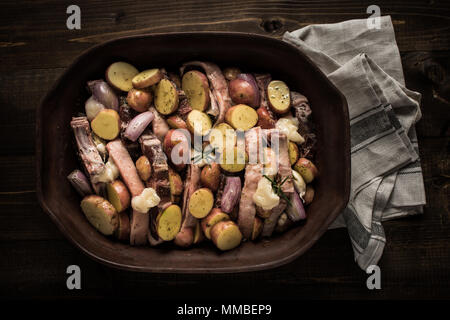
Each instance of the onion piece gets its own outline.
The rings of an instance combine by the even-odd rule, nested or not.
[[[255,93],[254,101],[249,105],[255,108],[260,106],[260,91],[255,78],[252,74],[245,73],[241,73],[236,76],[237,79],[241,79],[249,83],[253,88],[256,94]]]
[[[92,189],[89,181],[85,175],[80,170],[76,169],[76,170],[72,171],[67,177],[69,181],[76,191],[83,197],[94,193]]]
[[[241,181],[239,177],[227,177],[226,180],[224,189],[221,200],[221,210],[225,213],[231,213],[238,202],[240,198],[241,192]]]
[[[105,106],[94,98],[93,94],[85,103],[85,110],[87,118],[90,121],[92,121],[95,117],[101,110],[105,109]]]
[[[302,202],[297,192],[293,192],[290,197],[290,199],[291,205],[288,205],[286,212],[288,216],[291,220],[295,222],[297,221],[306,219],[306,213]]]
[[[119,111],[119,103],[117,95],[114,91],[105,81],[101,80],[95,80],[87,82],[87,84],[95,100],[96,100],[105,106],[106,108],[116,110],[114,111]]]
[[[146,111],[146,112],[141,113],[132,119],[129,123],[124,133],[124,137],[128,138],[131,141],[136,141],[145,129],[150,123],[154,118],[154,114],[150,111]]]

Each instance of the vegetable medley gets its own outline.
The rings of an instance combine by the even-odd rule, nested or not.
[[[85,114],[72,118],[71,122],[81,166],[68,175],[68,180],[82,197],[81,208],[88,221],[101,233],[132,245],[147,245],[154,246],[170,241],[181,247],[188,247],[209,238],[219,250],[231,250],[244,241],[254,241],[288,229],[306,218],[305,207],[314,200],[313,184],[318,175],[314,157],[316,141],[308,99],[300,93],[292,91],[282,80],[272,79],[270,74],[243,73],[236,67],[221,69],[212,62],[191,61],[182,65],[179,71],[170,73],[160,67],[141,71],[126,62],[115,62],[106,69],[105,80],[89,81],[87,85],[91,95],[85,104]]]

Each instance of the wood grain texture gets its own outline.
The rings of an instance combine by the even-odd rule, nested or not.
[[[330,23],[355,18],[367,17],[366,8],[373,1],[255,1],[210,1],[203,3],[192,1],[77,1],[82,13],[82,30],[66,30],[66,8],[71,1],[3,1],[0,5],[0,174],[0,286],[0,297],[132,297],[173,298],[175,290],[178,297],[190,295],[195,290],[196,296],[208,298],[212,289],[220,285],[224,290],[217,293],[219,297],[247,297],[264,298],[276,291],[279,298],[378,299],[404,298],[409,299],[450,298],[450,180],[450,106],[447,90],[450,70],[450,3],[434,1],[377,1],[383,13],[392,16],[398,44],[401,51],[407,86],[422,93],[422,119],[417,128],[428,203],[424,215],[384,223],[388,243],[380,263],[382,274],[382,291],[368,291],[365,284],[367,275],[355,265],[347,230],[330,230],[300,259],[277,269],[246,274],[210,275],[155,275],[125,272],[108,268],[89,259],[67,241],[36,202],[34,156],[35,110],[43,96],[73,59],[91,46],[116,37],[150,32],[185,31],[232,31],[249,32],[281,37],[283,33],[313,23]],[[78,264],[83,270],[82,291],[70,291],[65,288],[65,268],[71,264]]]

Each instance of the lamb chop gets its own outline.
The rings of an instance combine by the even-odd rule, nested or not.
[[[104,188],[104,183],[96,182],[97,177],[102,173],[105,168],[105,165],[100,154],[95,145],[92,138],[89,122],[86,117],[73,117],[71,122],[71,126],[73,130],[75,137],[78,149],[78,153],[81,159],[84,166],[85,170],[90,178],[93,187],[96,194],[100,194]]]

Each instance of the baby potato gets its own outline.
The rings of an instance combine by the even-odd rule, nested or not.
[[[175,238],[174,241],[175,245],[179,246],[180,247],[186,248],[192,245],[194,238],[194,232],[193,228],[182,228],[178,233]]]
[[[173,170],[174,169],[169,168],[169,181],[170,185],[171,195],[176,196],[178,196],[182,194],[183,190],[183,182],[179,174]]]
[[[140,157],[139,157],[136,162],[136,167],[138,174],[142,181],[146,181],[151,177],[152,171],[149,159],[144,155]]]
[[[205,165],[202,170],[201,173],[201,181],[203,185],[204,186],[210,189],[214,192],[218,190],[220,181],[220,167],[217,163],[213,162],[213,163]]]
[[[193,193],[190,197],[188,206],[189,210],[193,217],[200,219],[208,215],[212,208],[214,203],[214,198],[213,194],[211,190],[207,188],[200,188]]]
[[[106,187],[107,191],[108,199],[109,201],[119,213],[125,210],[129,207],[131,202],[131,198],[130,194],[128,190],[123,182],[119,180],[115,180],[114,182],[108,183]]]
[[[111,203],[105,199],[99,196],[95,195],[89,195],[84,198],[81,202],[81,208],[87,219],[93,227],[103,234],[108,236],[114,234],[118,227],[119,223],[119,219],[117,211]]]
[[[136,89],[132,88],[129,92],[128,90],[127,101],[128,105],[136,111],[139,112],[143,112],[147,111],[153,99],[152,93],[151,92],[146,90]]]
[[[154,103],[156,108],[158,112],[164,115],[168,115],[176,111],[179,103],[179,99],[177,91],[174,85],[171,81],[166,79],[162,79],[157,85],[155,89],[155,98]]]
[[[168,207],[164,210],[159,213],[156,219],[156,231],[160,239],[166,241],[170,241],[174,239],[179,232],[181,226],[182,220],[182,215],[180,207],[174,204]]]
[[[258,121],[258,114],[254,109],[249,106],[243,104],[239,104],[232,107],[226,112],[225,118],[227,123],[231,125],[234,129],[239,130],[245,131],[250,129],[256,125]]]
[[[268,84],[267,91],[268,101],[271,108],[274,112],[279,114],[283,114],[289,111],[291,104],[290,91],[287,85],[283,81],[277,80],[273,80]]]
[[[224,148],[221,158],[220,167],[227,172],[234,173],[242,171],[244,169],[248,159],[247,153],[238,149],[236,146],[231,151],[226,151],[230,149]]]
[[[201,226],[203,230],[203,232],[207,239],[211,239],[211,235],[210,232],[212,227],[217,223],[221,221],[231,220],[230,219],[229,215],[223,212],[219,209],[215,208],[211,210],[211,211],[206,217],[201,220]]]
[[[208,80],[206,76],[202,73],[196,70],[192,70],[184,74],[182,78],[182,89],[185,93],[188,99],[190,105],[193,109],[201,111],[205,111],[210,103],[209,86]]]
[[[185,121],[180,117],[176,115],[174,115],[167,118],[167,124],[173,129],[187,129],[187,126]]]
[[[107,68],[105,76],[106,80],[110,86],[118,90],[127,92],[133,88],[132,81],[133,77],[137,75],[139,72],[135,67],[128,63],[120,61],[122,62],[116,62],[112,64]]]
[[[219,249],[223,251],[230,250],[237,247],[241,243],[242,239],[242,234],[237,225],[232,221],[221,221],[215,225],[211,230],[211,238],[214,243]]]
[[[237,138],[235,130],[227,123],[223,122],[214,126],[210,132],[209,137],[209,142],[214,148],[218,148],[219,152],[223,150],[227,146],[230,148],[236,145]]]
[[[132,84],[134,88],[140,89],[144,88],[149,87],[159,82],[163,77],[163,76],[160,70],[155,68],[156,69],[149,69],[141,72],[136,75],[132,78]]]
[[[275,128],[276,121],[271,116],[267,109],[265,107],[261,107],[257,109],[258,119],[257,127],[258,126],[259,126],[263,129],[271,129]]]
[[[91,127],[94,133],[101,138],[108,140],[113,140],[119,135],[120,129],[120,119],[119,115],[115,110],[111,109],[102,109],[97,115],[91,122]]]
[[[302,177],[306,183],[311,183],[318,174],[318,171],[315,165],[309,160],[305,158],[301,158],[295,163],[294,168]]]
[[[188,129],[191,133],[203,136],[205,135],[211,130],[212,124],[210,117],[205,113],[197,110],[193,110],[188,114],[187,119],[187,125]]]
[[[288,151],[290,163],[292,165],[294,165],[297,161],[299,157],[300,153],[299,154],[299,149],[296,143],[290,141],[288,145]]]

